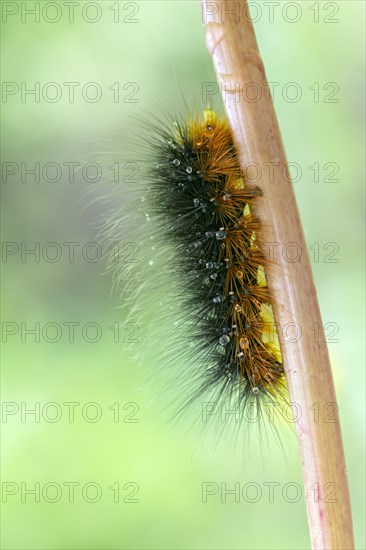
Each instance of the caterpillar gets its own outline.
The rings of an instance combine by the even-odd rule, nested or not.
[[[145,239],[154,238],[164,252],[156,257],[161,270],[169,272],[174,298],[182,312],[181,324],[186,336],[184,342],[175,341],[175,329],[171,330],[177,362],[188,360],[190,370],[186,372],[183,365],[178,368],[186,386],[191,386],[188,402],[211,390],[217,399],[233,399],[244,407],[253,402],[260,403],[262,398],[277,401],[286,395],[285,377],[277,335],[274,330],[272,307],[273,299],[267,286],[265,275],[266,260],[261,250],[258,235],[261,225],[252,208],[262,193],[259,187],[247,183],[240,168],[230,129],[224,116],[219,116],[208,106],[200,116],[192,115],[165,123],[150,123],[144,142],[147,169],[142,190],[137,190],[138,199],[147,205],[147,218],[154,221],[154,235],[145,234]],[[116,217],[111,225],[119,225]]]

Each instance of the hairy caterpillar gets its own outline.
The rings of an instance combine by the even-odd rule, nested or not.
[[[261,194],[259,187],[247,185],[240,169],[228,124],[210,108],[206,108],[200,117],[190,115],[184,120],[150,124],[144,143],[148,169],[142,190],[137,190],[138,199],[147,205],[147,217],[153,219],[155,228],[154,235],[145,234],[145,239],[152,238],[163,248],[164,254],[156,255],[160,268],[171,273],[169,284],[173,286],[174,299],[183,312],[181,322],[186,338],[181,347],[179,341],[174,343],[174,354],[178,362],[189,360],[190,373],[181,368],[182,380],[186,376],[186,385],[191,385],[189,400],[210,391],[216,398],[234,399],[244,407],[249,403],[259,404],[263,397],[270,401],[284,398],[286,390],[284,374],[277,336],[273,337],[272,299],[265,280],[265,260],[258,241],[259,221],[250,209]],[[144,270],[154,263],[151,254],[146,258]],[[118,227],[118,215],[109,224],[110,228]],[[192,391],[193,378],[199,383]],[[172,326],[172,337],[174,341],[175,330]]]

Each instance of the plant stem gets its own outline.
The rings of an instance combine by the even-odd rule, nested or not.
[[[225,108],[244,174],[248,174],[250,167],[256,166],[257,184],[263,191],[263,197],[258,199],[257,213],[263,226],[261,241],[267,258],[266,275],[269,287],[274,297],[274,314],[277,327],[300,327],[301,337],[297,342],[280,336],[281,348],[290,398],[297,418],[296,427],[300,452],[312,549],[351,550],[354,546],[350,502],[338,412],[328,353],[309,258],[293,189],[287,169],[287,162],[274,109],[266,79],[264,67],[258,48],[246,1],[225,0],[217,2],[202,0],[202,12],[207,45],[213,61]],[[288,261],[289,255],[281,253],[292,242],[298,254],[297,261]],[[314,326],[319,331],[315,335]],[[314,413],[319,410],[319,417]]]

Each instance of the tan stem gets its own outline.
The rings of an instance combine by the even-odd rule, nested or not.
[[[256,164],[255,174],[260,178],[255,182],[263,190],[263,197],[258,199],[257,213],[265,230],[261,237],[268,264],[266,271],[268,285],[275,298],[274,315],[280,334],[281,348],[291,402],[296,404],[295,412],[297,433],[301,457],[309,525],[313,549],[352,550],[354,546],[350,502],[340,427],[330,364],[309,258],[293,189],[287,170],[287,162],[273,105],[267,84],[264,67],[258,48],[246,1],[221,0],[215,1],[202,0],[202,15],[206,33],[206,42],[213,61],[225,108],[233,134],[243,172],[248,175]],[[283,328],[293,326],[301,330],[301,338],[296,342],[291,342],[291,329],[284,338]],[[289,261],[295,256],[298,261]]]

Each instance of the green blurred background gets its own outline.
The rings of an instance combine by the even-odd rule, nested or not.
[[[167,367],[158,359],[165,340],[152,343],[156,353],[150,356],[151,343],[140,321],[139,343],[126,341],[128,306],[111,293],[111,275],[103,276],[105,260],[88,261],[79,253],[84,244],[96,241],[95,219],[107,208],[99,197],[114,190],[107,172],[96,187],[81,172],[82,163],[101,162],[103,146],[114,160],[131,159],[128,143],[132,127],[131,116],[169,101],[173,109],[182,109],[181,89],[188,102],[201,100],[203,82],[215,81],[205,44],[199,1],[150,1],[129,2],[75,2],[73,23],[66,2],[39,2],[40,22],[25,11],[36,7],[34,2],[2,2],[2,80],[7,83],[2,105],[2,162],[6,163],[2,186],[2,237],[15,254],[3,256],[3,312],[2,399],[9,414],[2,417],[2,480],[9,493],[2,505],[2,547],[11,549],[100,548],[127,549],[190,548],[301,549],[310,548],[304,498],[288,503],[281,493],[287,483],[302,484],[295,435],[286,427],[284,456],[272,441],[263,458],[256,442],[244,451],[246,458],[243,467],[240,430],[218,440],[211,426],[201,433],[189,429],[198,413],[194,408],[172,429],[166,428],[167,404],[175,398],[175,389],[166,390]],[[364,434],[363,183],[364,2],[348,1],[279,3],[270,22],[268,2],[254,2],[255,26],[269,81],[279,83],[274,100],[289,160],[301,166],[303,176],[294,184],[309,246],[319,249],[319,258],[310,253],[324,322],[339,324],[338,342],[329,344],[340,409],[358,548],[364,548]],[[258,484],[263,494],[255,503],[252,495],[237,502],[229,494],[225,504],[217,493],[202,503],[202,483]],[[53,169],[37,183],[31,174],[22,182],[20,162],[29,168],[38,161],[41,167],[52,161],[61,167],[61,178],[52,183]],[[58,242],[62,251],[59,261],[50,261],[57,250],[49,247],[42,256],[21,258],[21,242],[28,248]],[[300,85],[303,97],[297,102],[284,101],[281,92],[289,81]],[[96,82],[103,94],[98,102],[87,102],[80,91],[88,82]],[[62,93],[57,102],[46,101],[42,95],[44,84],[55,82]],[[86,323],[96,323],[101,337],[94,344],[81,336]],[[50,331],[38,341],[21,327],[31,328],[36,322]],[[40,82],[40,101],[29,95],[21,97],[22,82],[30,89]],[[323,249],[327,242],[338,244],[337,263],[324,262],[332,249]],[[23,481],[28,489],[40,482],[40,502],[24,492]],[[25,407],[32,408],[40,404],[39,423],[33,415],[20,416]],[[72,183],[64,163],[81,163]],[[74,101],[70,103],[65,82],[77,82]],[[274,502],[270,502],[266,483],[278,483]],[[75,261],[70,262],[66,242],[76,242]],[[66,323],[76,322],[74,342],[69,341]],[[324,88],[330,81],[340,86],[332,102],[326,102],[334,88]],[[74,423],[69,421],[67,402],[76,402]],[[69,502],[67,482],[76,482],[74,502]],[[114,342],[113,323],[123,323],[118,343]],[[110,486],[118,482],[121,490],[117,504]],[[91,188],[96,203],[85,209],[90,197],[82,198]],[[102,497],[94,504],[95,487],[84,484],[96,482]],[[137,502],[123,502],[136,488],[138,484]],[[314,102],[314,83],[319,83],[319,102]],[[314,177],[313,163],[319,163],[319,182]],[[63,329],[58,342],[46,341],[56,337],[57,326]],[[340,169],[331,182],[333,167],[335,162]],[[93,340],[95,334],[92,325],[86,339]],[[97,411],[103,413],[99,421],[91,422]],[[49,98],[57,88],[48,87]],[[121,97],[115,96],[118,82]],[[86,253],[93,258],[92,246]]]

